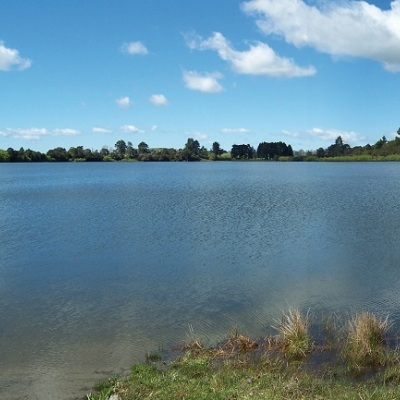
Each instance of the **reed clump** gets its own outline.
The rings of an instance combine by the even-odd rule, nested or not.
[[[346,329],[346,337],[342,353],[344,357],[351,365],[361,367],[369,365],[384,365],[387,359],[388,350],[387,343],[388,332],[391,326],[388,317],[382,319],[369,312],[363,312],[356,315],[348,321]]]
[[[239,333],[236,327],[232,327],[230,335],[227,341],[221,346],[220,350],[230,353],[243,353],[250,352],[254,350],[258,347],[258,344],[247,336],[240,334]]]
[[[275,339],[276,343],[282,350],[285,356],[289,358],[293,358],[297,359],[306,357],[312,350],[313,344],[309,330],[310,324],[310,317],[309,310],[304,316],[299,309],[291,308],[286,313],[282,313],[281,319],[277,321],[277,326],[273,326],[274,329],[278,331],[278,335]]]

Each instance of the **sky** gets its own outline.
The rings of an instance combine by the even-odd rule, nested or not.
[[[351,146],[373,144],[383,136],[393,140],[400,123],[400,0],[245,0],[59,0],[0,0],[0,149],[24,147],[43,152],[56,147],[112,148],[119,139],[130,141],[135,146],[143,140],[152,148],[183,148],[188,138],[196,139],[209,150],[215,140],[228,152],[233,144],[250,144],[256,148],[260,142],[284,141],[295,149],[313,150],[331,145],[339,135]]]

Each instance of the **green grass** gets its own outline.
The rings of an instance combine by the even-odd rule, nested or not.
[[[268,400],[283,399],[338,400],[342,399],[385,400],[400,399],[400,358],[396,349],[389,349],[387,345],[387,336],[390,325],[387,319],[381,319],[369,313],[358,314],[347,323],[343,324],[344,331],[340,332],[332,321],[327,321],[326,325],[330,335],[338,335],[328,346],[314,346],[310,333],[311,320],[309,313],[303,314],[297,309],[291,309],[282,315],[277,327],[278,335],[257,342],[233,329],[225,341],[214,347],[204,347],[191,328],[183,355],[171,362],[147,358],[147,363],[135,365],[132,369],[130,375],[122,379],[113,378],[102,383],[86,397],[90,400],[108,400],[113,394],[120,400],[149,399],[183,399],[187,400],[216,399],[259,399]],[[354,374],[354,365],[363,365],[362,373]]]

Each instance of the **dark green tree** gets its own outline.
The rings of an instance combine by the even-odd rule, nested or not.
[[[293,151],[291,146],[283,142],[263,142],[258,145],[257,152],[257,157],[267,160],[276,160],[280,158],[278,157],[284,156],[289,157],[293,157]]]
[[[58,148],[52,149],[50,150],[46,153],[50,160],[52,160],[60,162],[68,161],[69,158],[66,149],[61,147],[56,147]]]
[[[319,158],[321,158],[325,157],[325,151],[324,149],[320,147],[321,148],[318,148],[316,152],[316,156]]]
[[[224,151],[225,150],[221,149],[219,142],[215,142],[212,145],[212,147],[211,151],[217,156],[221,155]]]
[[[85,157],[85,153],[83,147],[84,146],[79,146],[75,147],[71,147],[68,151],[68,154],[69,158],[73,160],[80,159],[84,159]]]
[[[200,151],[200,143],[192,138],[189,138],[187,141],[186,145],[185,143],[185,150],[186,150],[192,155],[198,155]]]
[[[338,136],[336,140],[335,139],[335,143],[328,147],[327,152],[326,152],[328,157],[332,157],[341,156],[345,154],[350,150],[350,146],[348,144],[344,144],[341,136]]]
[[[134,148],[133,147],[132,142],[129,141],[127,142],[126,157],[130,159],[137,158],[138,155],[138,151]]]
[[[123,140],[118,140],[115,144],[115,149],[118,154],[123,158],[126,152],[127,146],[126,142]]]
[[[138,153],[141,154],[149,153],[150,152],[148,144],[143,141],[138,144]]]
[[[234,144],[232,147],[231,152],[231,157],[234,159],[251,159],[254,157],[255,151],[253,147],[248,144],[244,144],[238,145]]]

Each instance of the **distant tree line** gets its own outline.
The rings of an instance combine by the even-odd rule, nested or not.
[[[400,156],[400,127],[395,138],[395,139],[388,141],[386,137],[382,136],[376,143],[372,145],[368,144],[364,146],[358,146],[352,147],[348,144],[344,143],[342,137],[338,136],[333,144],[332,144],[325,149],[323,148],[319,148],[315,151],[299,152],[296,153],[294,159],[298,161],[305,160],[309,160],[311,161],[315,159],[321,160],[338,159],[354,159],[366,160],[375,158],[380,159],[391,156]]]
[[[108,161],[173,161],[231,160],[304,161],[324,160],[345,158],[360,159],[398,155],[400,161],[400,127],[396,139],[389,141],[384,136],[372,145],[358,146],[352,147],[344,142],[341,136],[337,137],[334,143],[326,148],[320,148],[314,151],[306,151],[301,150],[294,152],[291,146],[283,142],[261,142],[256,149],[249,144],[233,144],[229,152],[221,148],[219,142],[214,142],[209,150],[202,146],[197,139],[189,138],[182,149],[166,148],[150,148],[147,143],[142,141],[135,148],[131,141],[118,140],[112,149],[104,147],[100,150],[87,149],[82,146],[72,147],[67,150],[61,147],[54,148],[44,153],[22,148],[15,150],[11,148],[0,150],[0,162],[41,162],[50,161],[54,162],[83,161],[91,162]]]
[[[115,144],[113,149],[104,147],[100,150],[93,150],[85,148],[82,146],[72,147],[67,150],[63,147],[59,147],[49,150],[45,154],[27,149],[21,148],[17,150],[10,148],[6,150],[0,150],[0,162],[23,162],[52,161],[56,162],[79,161],[89,161],[87,162],[132,160],[143,161],[183,161],[222,160],[239,160],[243,159],[248,160],[258,158],[267,160],[272,159],[277,160],[281,155],[293,156],[293,152],[290,145],[288,146],[284,143],[260,143],[256,152],[254,148],[248,144],[233,145],[230,153],[223,149],[218,142],[214,142],[211,148],[207,149],[200,145],[199,141],[189,137],[183,149],[163,148],[150,148],[147,143],[142,141],[135,148],[130,141],[118,140]],[[267,152],[262,149],[268,148]]]

